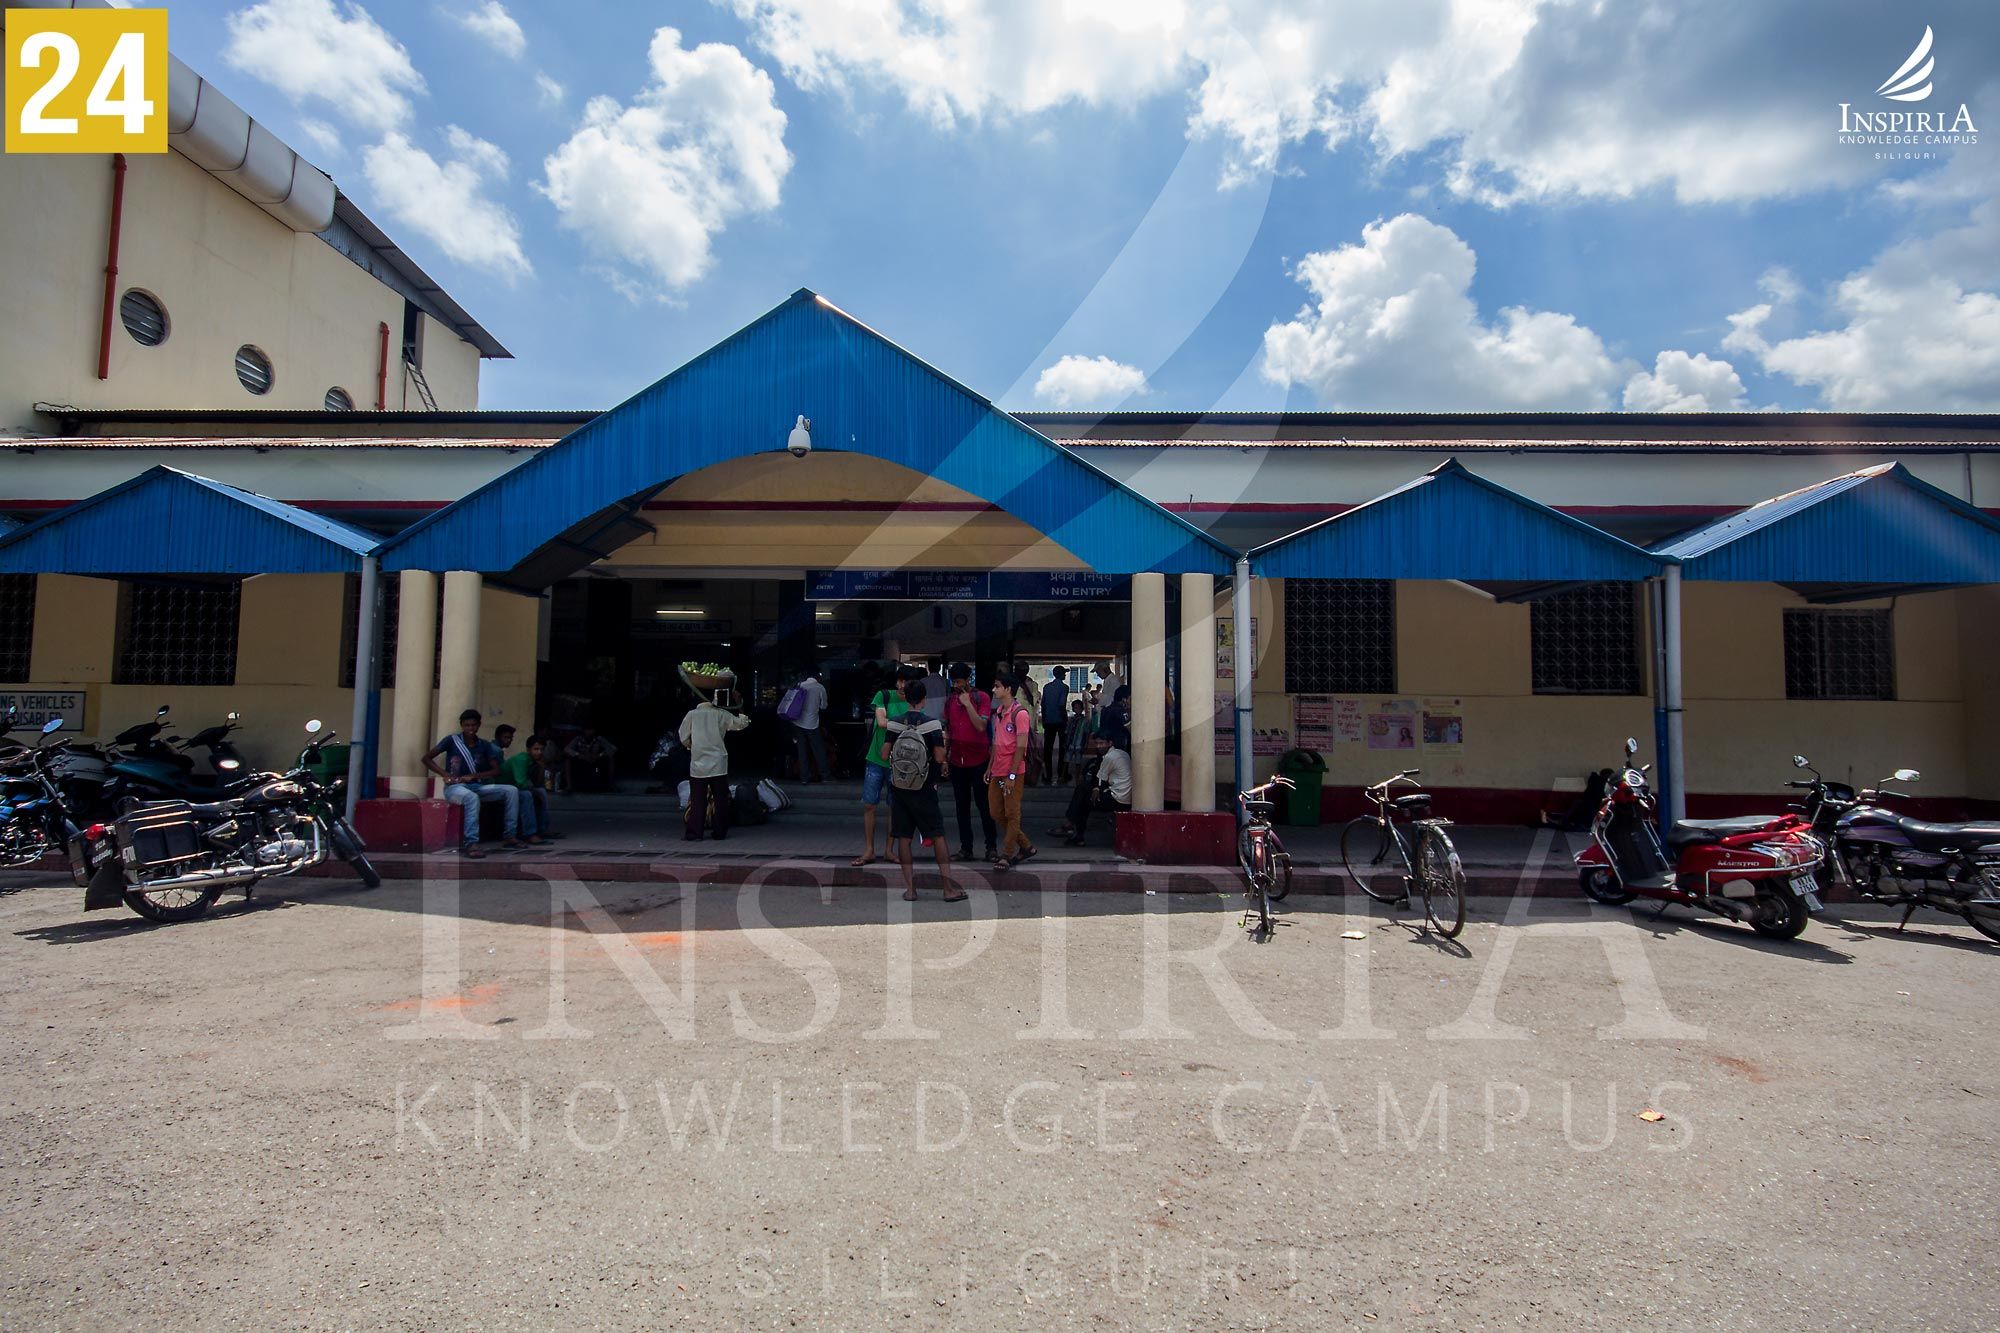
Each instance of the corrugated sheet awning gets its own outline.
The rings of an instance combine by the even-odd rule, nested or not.
[[[1131,490],[811,292],[802,290],[771,312],[546,450],[392,539],[382,550],[386,569],[480,570],[526,586],[541,586],[593,561],[644,529],[637,507],[679,477],[724,460],[782,451],[797,416],[810,419],[813,449],[863,453],[953,485],[1012,514],[1100,573],[1227,572],[1234,554],[1190,524]]]
[[[1659,573],[1665,560],[1579,520],[1480,477],[1452,459],[1400,488],[1249,553],[1257,575],[1270,577],[1367,578],[1535,584],[1641,580]]]
[[[328,573],[358,570],[362,557],[379,546],[379,537],[266,497],[162,465],[0,536],[0,572],[105,575],[253,575],[269,573]]]
[[[1900,462],[1861,469],[1760,503],[1731,516],[1654,546],[1655,553],[1681,562],[1684,578],[1696,580],[1772,582],[1817,587],[1833,599],[1852,594],[1858,585],[1874,585],[1878,596],[1890,590],[2000,583],[2000,523],[1956,497],[1915,477]]]

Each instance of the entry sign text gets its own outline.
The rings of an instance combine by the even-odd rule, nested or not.
[[[906,570],[807,570],[805,597],[807,601],[875,600],[1052,602],[1129,600],[1129,578],[1085,572]]]
[[[107,153],[158,154],[167,152],[168,54],[166,9],[8,9],[5,13],[5,148],[8,153]]]
[[[0,720],[10,705],[17,710],[12,724],[16,733],[36,731],[51,717],[62,717],[65,731],[80,731],[84,730],[86,691],[81,687],[24,685],[0,688]]]

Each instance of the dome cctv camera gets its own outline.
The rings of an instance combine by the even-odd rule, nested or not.
[[[811,422],[801,414],[790,432],[787,443],[787,449],[794,458],[802,458],[810,452],[812,447],[810,435]]]

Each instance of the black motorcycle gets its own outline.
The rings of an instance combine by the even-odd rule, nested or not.
[[[41,736],[31,749],[10,744],[0,756],[0,869],[32,865],[48,855],[62,851],[73,831],[59,792],[44,769],[43,760],[48,739],[63,726],[61,718],[52,718],[41,728]],[[12,732],[17,714],[10,708],[4,722],[4,732]]]
[[[315,719],[306,725],[310,740],[291,772],[255,774],[237,785],[226,798],[210,802],[169,800],[134,803],[110,822],[85,826],[69,842],[72,875],[86,888],[85,911],[122,905],[159,923],[185,921],[204,914],[226,888],[240,888],[248,900],[261,880],[294,874],[336,855],[350,864],[368,888],[382,883],[359,837],[340,811],[343,777],[320,782],[311,771],[332,734]]]
[[[1885,784],[1914,782],[1921,776],[1915,769],[1901,768],[1872,788],[1857,792],[1850,785],[1826,781],[1803,755],[1794,755],[1794,766],[1812,773],[1811,780],[1795,780],[1787,785],[1806,791],[1803,809],[1827,849],[1817,873],[1823,886],[1846,885],[1864,899],[1905,907],[1899,931],[1919,907],[1931,907],[1960,917],[1989,938],[2000,941],[2000,822],[1939,823],[1920,820],[1880,806],[1878,801],[1908,798]]]

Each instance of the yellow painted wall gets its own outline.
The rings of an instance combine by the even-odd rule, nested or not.
[[[34,430],[30,405],[38,400],[88,407],[321,408],[329,386],[344,387],[358,407],[373,407],[381,322],[390,324],[392,357],[400,343],[404,299],[314,235],[293,232],[182,156],[171,152],[157,156],[129,155],[117,293],[136,287],[154,294],[168,313],[170,336],[154,348],[137,344],[114,315],[109,379],[96,377],[112,175],[109,156],[5,155],[0,162],[0,293],[0,430]],[[443,408],[476,406],[477,351],[443,326],[431,326],[426,370]],[[274,366],[274,388],[263,396],[251,395],[234,376],[234,352],[245,342],[264,350]]]
[[[1781,611],[1807,603],[1776,585],[1688,584],[1684,601],[1686,744],[1690,790],[1699,793],[1777,793],[1793,775],[1789,756],[1805,752],[1830,776],[1871,780],[1905,765],[1922,770],[1924,794],[2000,799],[2000,766],[1991,755],[2000,713],[1991,700],[2000,686],[2000,589],[1900,597],[1894,604],[1899,699],[1885,702],[1785,700]],[[1405,767],[1421,767],[1426,785],[1574,791],[1589,769],[1616,763],[1624,737],[1638,737],[1644,760],[1654,754],[1652,698],[1532,694],[1529,608],[1496,604],[1472,590],[1443,582],[1403,582],[1397,589],[1398,691],[1394,696],[1360,696],[1365,713],[1388,700],[1459,699],[1467,741],[1458,751],[1371,751],[1362,743],[1336,743],[1326,755],[1331,785],[1355,787]],[[1282,580],[1260,580],[1257,604],[1261,649],[1255,701],[1256,726],[1293,728],[1293,698],[1284,691]],[[1650,690],[1650,657],[1641,616],[1642,684]],[[1274,770],[1273,757],[1258,760],[1260,777]],[[1960,625],[1978,627],[1962,647]]]

